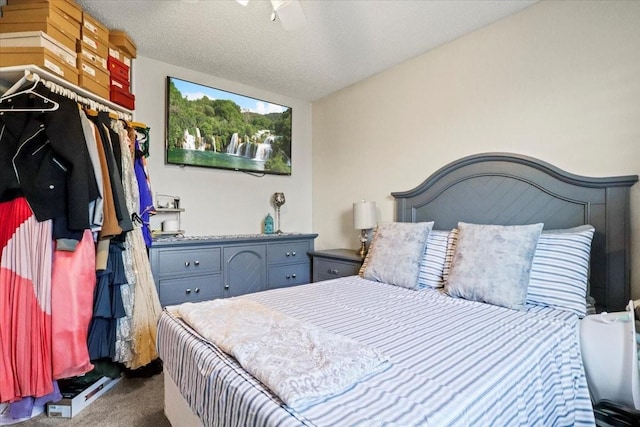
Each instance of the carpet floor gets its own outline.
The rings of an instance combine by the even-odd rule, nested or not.
[[[42,427],[49,426],[84,427],[171,427],[163,412],[164,386],[162,373],[148,378],[131,378],[123,377],[120,382],[73,418],[57,418],[47,417],[45,413],[32,419],[15,425],[19,427]]]

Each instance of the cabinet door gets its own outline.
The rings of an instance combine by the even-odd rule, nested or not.
[[[223,251],[224,255],[224,281],[225,297],[231,297],[261,291],[266,289],[266,249],[265,245],[246,245],[244,246],[224,247]]]

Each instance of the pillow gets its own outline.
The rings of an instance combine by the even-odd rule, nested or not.
[[[591,244],[595,229],[591,224],[564,230],[554,230],[544,231],[540,237],[533,259],[529,286],[527,296],[527,302],[536,305],[548,306],[575,313],[580,317],[584,317],[586,313],[586,299],[589,270]]]
[[[428,236],[434,222],[422,222],[420,223],[393,223],[381,224],[376,231],[369,252],[363,274],[364,279],[376,281],[411,289],[415,289],[418,285],[418,275]]]
[[[429,234],[425,251],[420,268],[418,289],[430,288],[440,288],[444,286],[443,274],[447,251],[449,235],[452,231],[432,230]]]
[[[443,267],[443,271],[442,275],[445,286],[449,275],[453,258],[457,244],[459,230],[455,227],[449,234],[447,242],[447,248],[445,258],[445,262]]]
[[[459,236],[445,290],[449,295],[518,310],[524,308],[530,276],[530,272],[535,249],[543,227],[543,223],[520,226],[482,225],[462,223],[458,224]]]

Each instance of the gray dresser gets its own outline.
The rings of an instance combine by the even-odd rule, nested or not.
[[[311,282],[311,265],[308,253],[314,249],[314,240],[318,234],[301,234],[288,233],[279,235],[247,235],[182,237],[160,238],[154,241],[149,253],[152,272],[162,306],[234,296],[275,288],[298,285]]]

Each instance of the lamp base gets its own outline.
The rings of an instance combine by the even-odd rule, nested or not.
[[[357,254],[362,258],[364,258],[366,255],[366,242],[362,241],[364,242],[361,242],[361,246],[359,250],[356,251],[356,255]]]
[[[367,250],[366,245],[368,238],[367,232],[366,228],[361,230],[360,239],[361,245],[360,249],[356,252],[359,256],[363,258],[366,256]]]

